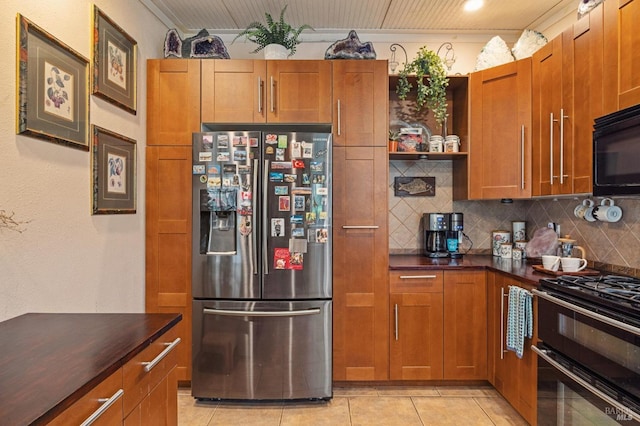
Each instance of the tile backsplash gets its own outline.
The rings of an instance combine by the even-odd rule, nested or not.
[[[491,247],[491,231],[499,229],[511,230],[511,221],[526,220],[528,239],[539,227],[544,227],[550,222],[560,223],[562,234],[577,240],[577,244],[585,248],[587,258],[596,265],[617,266],[616,270],[623,272],[625,268],[640,269],[640,198],[615,198],[615,203],[622,208],[623,218],[617,223],[590,222],[574,217],[574,209],[584,198],[558,199],[514,200],[513,204],[503,204],[498,201],[452,201],[452,161],[408,160],[391,160],[389,166],[389,241],[391,253],[421,253],[423,245],[423,237],[420,231],[420,221],[423,213],[434,212],[462,212],[464,216],[464,232],[472,242],[472,250],[488,251]],[[435,176],[436,191],[434,197],[395,197],[393,185],[396,176]],[[595,198],[595,202],[600,204],[601,198]]]

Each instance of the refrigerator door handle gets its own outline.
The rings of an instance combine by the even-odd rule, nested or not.
[[[268,249],[267,247],[268,235],[267,231],[268,219],[267,213],[268,209],[268,197],[265,195],[267,190],[268,185],[269,169],[269,160],[264,160],[263,185],[262,191],[263,197],[263,210],[262,214],[263,220],[262,228],[263,232],[262,248],[263,258],[263,271],[264,275],[269,275],[269,263],[267,259]]]
[[[259,162],[256,158],[253,165],[254,169],[253,177],[252,198],[252,226],[255,231],[255,219],[257,203],[257,192],[258,174],[257,174]],[[252,268],[254,275],[258,275],[257,264],[257,239],[256,232],[251,232],[252,236]]]
[[[202,313],[211,315],[232,316],[238,316],[269,317],[282,317],[303,316],[320,314],[320,308],[314,308],[301,310],[287,311],[243,311],[219,309],[204,308]]]

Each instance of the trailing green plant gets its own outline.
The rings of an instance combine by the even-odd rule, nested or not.
[[[288,5],[285,5],[280,14],[280,19],[276,22],[269,13],[265,13],[266,25],[257,21],[250,24],[234,38],[233,42],[237,39],[244,36],[248,40],[257,44],[258,46],[252,53],[257,53],[269,44],[278,44],[284,46],[289,52],[288,56],[292,56],[296,51],[297,45],[301,43],[299,37],[303,30],[308,29],[315,31],[311,26],[304,24],[297,28],[293,27],[284,21],[284,15]]]
[[[413,61],[406,63],[402,71],[400,71],[396,91],[400,99],[404,100],[412,89],[413,86],[409,80],[409,75],[415,75],[416,79],[417,92],[416,103],[419,109],[426,107],[432,111],[437,122],[442,124],[447,116],[446,88],[449,82],[441,58],[434,52],[424,46],[419,49],[417,56]]]

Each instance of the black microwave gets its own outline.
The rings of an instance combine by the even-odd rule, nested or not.
[[[632,195],[640,195],[640,104],[595,119],[593,137],[593,196]]]

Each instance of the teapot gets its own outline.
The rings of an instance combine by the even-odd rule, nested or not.
[[[575,244],[577,240],[571,239],[568,235],[563,238],[558,238],[560,245],[561,257],[573,257],[573,250],[575,249],[580,250],[581,254],[580,258],[585,258],[585,252],[584,248]]]

